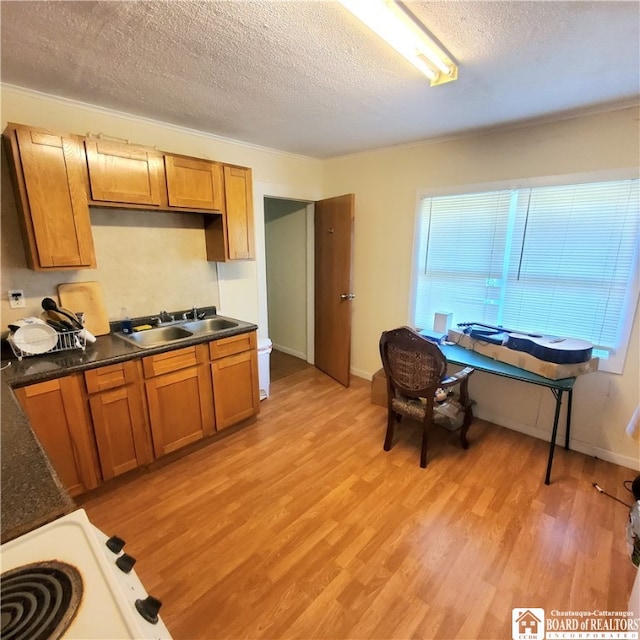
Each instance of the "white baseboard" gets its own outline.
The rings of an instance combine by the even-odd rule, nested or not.
[[[358,369],[351,368],[350,370],[350,374],[356,377],[358,377],[368,381],[372,381],[373,375],[365,371]]]
[[[294,356],[307,362],[307,357],[306,353],[295,350],[284,346],[279,344],[273,343],[272,347],[277,350],[288,355]]]
[[[640,461],[636,458],[616,453],[570,437],[569,448],[580,453],[635,470],[640,470]],[[525,424],[506,420],[502,416],[498,416],[483,411],[476,405],[474,409],[474,416],[500,426],[549,442],[551,438],[552,425],[550,424],[548,430]],[[564,446],[565,435],[564,422],[559,425],[556,441],[556,445]]]

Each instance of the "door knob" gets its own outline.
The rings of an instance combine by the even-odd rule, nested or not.
[[[351,293],[347,293],[349,294],[341,294],[340,297],[343,300],[351,300],[355,299],[355,294]]]

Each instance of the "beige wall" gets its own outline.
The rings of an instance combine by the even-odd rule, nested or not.
[[[307,360],[307,243],[306,204],[294,201],[269,199],[265,204],[265,232],[267,263],[267,278],[269,334],[275,348],[302,359]]]
[[[356,298],[354,302],[352,362],[354,373],[367,377],[380,367],[377,343],[382,330],[409,323],[410,287],[413,235],[417,202],[420,193],[433,189],[509,181],[513,183],[533,177],[588,173],[605,177],[637,177],[640,156],[638,119],[639,109],[627,109],[582,118],[447,141],[392,148],[327,160],[325,164],[325,192],[330,195],[354,191],[356,200],[355,224],[354,273]],[[639,320],[637,311],[623,376],[598,372],[578,379],[575,387],[572,427],[572,446],[587,453],[639,468],[638,445],[625,435],[625,428],[639,399]],[[501,379],[487,374],[476,374],[471,384],[478,415],[500,424],[548,439],[555,403],[550,390]]]

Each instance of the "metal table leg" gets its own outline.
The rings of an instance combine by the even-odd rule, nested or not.
[[[563,391],[558,389],[550,389],[556,399],[556,404],[553,429],[550,445],[548,462],[545,479],[545,484],[549,485],[555,445],[562,399],[562,395]]]
[[[570,433],[571,423],[572,396],[572,388],[568,392],[567,416],[566,421],[565,447],[565,450],[569,450]]]

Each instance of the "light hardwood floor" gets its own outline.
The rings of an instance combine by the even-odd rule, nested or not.
[[[302,371],[313,368],[313,365],[309,365],[306,361],[296,357],[277,350],[273,349],[270,356],[270,378],[273,383]]]
[[[469,428],[470,449],[461,450],[456,436],[439,430],[432,436],[427,469],[419,468],[419,429],[403,423],[397,429],[395,446],[388,454],[382,450],[387,409],[370,404],[370,383],[355,378],[348,390],[311,367],[275,383],[257,421],[167,466],[143,474],[105,494],[91,497],[83,504],[95,525],[128,541],[126,550],[139,560],[135,568],[149,591],[165,602],[161,615],[175,638],[229,639],[234,638],[510,638],[512,607],[584,610],[626,610],[634,572],[626,553],[624,532],[628,509],[592,488],[593,481],[628,503],[631,497],[621,484],[636,472],[574,452],[557,449],[551,486],[543,485],[548,445],[542,441],[478,420]]]

